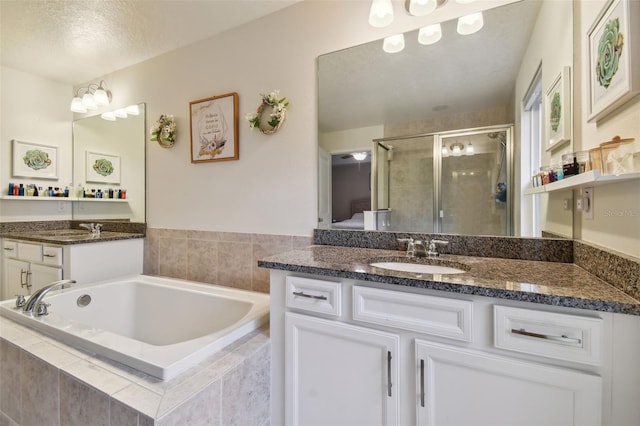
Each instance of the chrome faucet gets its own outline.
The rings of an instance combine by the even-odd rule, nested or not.
[[[429,243],[428,250],[426,253],[428,257],[437,257],[441,254],[437,251],[437,245],[447,245],[450,243],[447,241],[443,240],[431,239]]]
[[[37,316],[44,315],[46,314],[46,306],[43,308],[40,307],[42,301],[46,294],[52,290],[58,287],[63,288],[68,284],[75,284],[77,281],[68,279],[54,282],[40,289],[30,296],[26,302],[23,307],[23,312],[32,316],[35,308]]]
[[[403,238],[397,239],[397,240],[399,244],[399,248],[401,248],[403,243],[406,243],[406,256],[407,258],[411,258],[415,257],[416,253],[416,243],[414,239],[410,237],[408,238]]]
[[[82,223],[77,226],[84,228],[88,230],[92,233],[92,235],[96,237],[100,237],[101,230],[103,225],[99,223],[95,224],[96,223]]]

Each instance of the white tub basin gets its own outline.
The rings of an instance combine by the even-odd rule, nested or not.
[[[413,263],[392,261],[393,262],[378,262],[370,263],[370,266],[389,270],[421,274],[456,274],[465,273],[465,270],[447,266],[417,263]]]

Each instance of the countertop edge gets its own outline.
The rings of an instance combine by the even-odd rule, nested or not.
[[[469,285],[429,280],[363,273],[289,264],[259,260],[258,266],[264,268],[299,273],[315,274],[330,277],[369,281],[379,283],[441,291],[452,293],[476,295],[501,299],[534,303],[554,306],[633,315],[640,315],[640,304],[636,305],[624,303],[601,300],[580,298],[568,296],[538,294],[523,291],[489,288],[476,285]]]

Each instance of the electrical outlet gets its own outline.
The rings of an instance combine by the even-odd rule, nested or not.
[[[563,206],[564,210],[571,210],[571,200],[570,198],[566,198],[564,199],[563,200]]]
[[[593,202],[593,187],[583,188],[583,208],[582,210],[584,219],[592,220],[593,218],[594,203]]]

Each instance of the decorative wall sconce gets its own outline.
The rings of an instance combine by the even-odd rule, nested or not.
[[[86,87],[82,87],[78,89],[70,104],[70,110],[79,113],[85,113],[90,110],[94,110],[102,106],[108,105],[112,99],[112,95],[110,91],[106,89],[104,80],[101,80],[99,84],[90,84]]]

